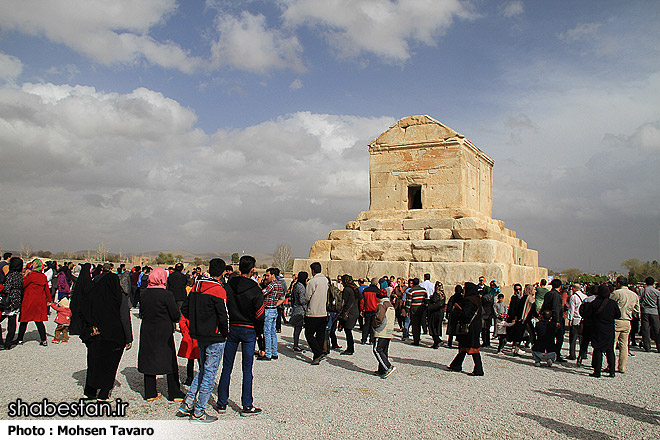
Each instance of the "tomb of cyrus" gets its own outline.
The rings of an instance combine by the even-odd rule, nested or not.
[[[309,265],[315,261],[320,262],[324,273],[334,279],[337,275],[350,274],[355,278],[369,278],[393,275],[407,279],[429,273],[433,281],[440,280],[451,295],[454,285],[470,281],[476,282],[481,275],[500,284],[509,297],[513,283],[534,283],[547,276],[547,269],[538,267],[538,252],[527,248],[526,242],[516,237],[516,233],[504,227],[504,221],[492,219],[492,179],[493,160],[462,135],[427,115],[404,117],[369,144],[370,162],[370,210],[362,212],[342,230],[332,230],[326,239],[317,241],[312,245],[308,259],[296,259],[293,272],[309,271]]]

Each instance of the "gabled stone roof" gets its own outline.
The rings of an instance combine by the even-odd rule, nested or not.
[[[374,147],[419,144],[430,143],[459,138],[461,140],[464,136],[427,115],[417,115],[403,118],[393,125],[386,131],[377,138],[368,144],[370,148]]]

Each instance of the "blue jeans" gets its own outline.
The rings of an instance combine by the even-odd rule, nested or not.
[[[266,308],[265,311],[264,332],[265,342],[265,355],[268,357],[272,357],[278,355],[278,346],[276,328],[276,323],[278,315],[278,312],[276,308]]]
[[[551,360],[554,362],[556,359],[556,353],[553,352],[547,353],[538,352],[532,351],[532,356],[535,362],[539,362]]]
[[[240,326],[231,325],[226,345],[225,354],[223,361],[223,366],[218,389],[218,404],[223,405],[227,405],[229,394],[230,379],[239,342],[241,343],[243,380],[242,383],[242,406],[248,408],[253,406],[252,386],[253,380],[253,375],[252,371],[254,356],[256,337],[256,333],[254,329]]]
[[[402,337],[404,338],[408,338],[409,336],[409,330],[411,322],[410,313],[411,312],[409,312],[407,317],[404,320],[404,327],[402,333]]]
[[[195,414],[199,415],[205,411],[207,404],[215,383],[215,379],[225,348],[225,342],[211,343],[198,341],[198,345],[200,354],[199,365],[199,370],[192,383],[186,396],[185,401],[188,406],[194,406],[194,410]]]

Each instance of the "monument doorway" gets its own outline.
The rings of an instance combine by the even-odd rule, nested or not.
[[[422,199],[421,194],[422,190],[421,185],[412,185],[408,187],[408,210],[415,209],[423,209],[422,203]]]

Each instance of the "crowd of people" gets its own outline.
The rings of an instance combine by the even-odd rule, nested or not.
[[[508,305],[496,279],[487,284],[485,278],[455,286],[449,298],[441,281],[432,282],[430,274],[406,280],[392,276],[355,280],[349,273],[330,281],[317,261],[306,270],[294,275],[289,287],[277,268],[270,268],[259,278],[254,257],[241,256],[237,271],[220,259],[211,259],[206,273],[199,267],[186,271],[181,263],[167,269],[136,266],[132,269],[107,263],[99,265],[47,262],[35,259],[24,266],[23,260],[6,253],[0,263],[0,309],[8,327],[0,346],[7,350],[22,344],[28,324],[34,321],[42,346],[48,345],[44,323],[50,313],[57,313],[53,343],[68,343],[69,334],[78,335],[87,348],[87,374],[83,392],[84,398],[108,402],[123,351],[132,348],[133,334],[129,310],[137,307],[141,321],[137,367],[144,377],[144,400],[158,400],[156,377],[163,374],[167,379],[167,399],[182,403],[175,415],[204,423],[218,419],[206,410],[222,363],[215,411],[226,413],[233,365],[240,344],[242,355],[242,416],[258,415],[262,410],[253,405],[253,361],[276,361],[279,357],[278,333],[286,319],[293,329],[293,353],[305,352],[300,336],[304,332],[313,365],[319,365],[335,349],[342,356],[351,356],[357,351],[353,332],[359,326],[359,344],[371,346],[377,367],[374,374],[386,379],[397,369],[389,360],[390,342],[398,332],[401,340],[420,347],[422,333],[432,337],[431,349],[458,346],[458,353],[446,369],[459,373],[468,354],[475,364],[469,375],[485,375],[480,352],[496,338],[495,355],[522,356],[529,350],[535,366],[574,361],[581,366],[592,345],[591,376],[600,377],[604,371],[610,377],[626,371],[631,346],[636,346],[641,322],[641,348],[650,352],[652,339],[660,353],[660,293],[654,279],[646,278],[644,285],[630,286],[625,276],[604,284],[563,283],[557,278],[523,286],[515,283]],[[182,388],[178,371],[178,357],[186,359],[186,393]],[[344,332],[346,348],[340,346],[335,332]],[[181,342],[177,350],[173,333],[181,331]],[[568,331],[568,357],[561,356]],[[608,362],[602,369],[603,354]]]

